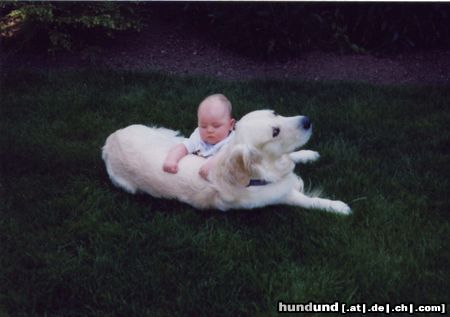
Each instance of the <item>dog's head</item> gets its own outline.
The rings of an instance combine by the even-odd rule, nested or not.
[[[228,167],[230,182],[246,185],[251,177],[260,177],[264,179],[273,181],[289,172],[293,169],[293,162],[285,155],[292,152],[306,143],[310,138],[312,131],[312,126],[310,120],[305,116],[284,117],[271,110],[258,110],[250,113],[241,118],[236,125],[233,149],[227,163]]]
[[[271,110],[260,110],[249,113],[240,119],[236,126],[235,137],[237,142],[245,144],[258,150],[276,157],[292,152],[306,143],[310,138],[312,131],[312,126],[310,120],[304,116],[284,117]]]

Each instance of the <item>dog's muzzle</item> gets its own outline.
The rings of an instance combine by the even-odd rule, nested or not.
[[[308,117],[304,116],[305,117],[301,117],[299,123],[299,127],[305,130],[309,130],[310,129],[312,124],[311,123],[310,119]]]

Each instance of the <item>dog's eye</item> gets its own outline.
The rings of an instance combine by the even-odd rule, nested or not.
[[[278,136],[280,132],[280,128],[276,127],[273,127],[272,130],[272,134],[274,138]]]
[[[279,116],[279,114],[275,111],[273,111],[273,115],[275,116]]]

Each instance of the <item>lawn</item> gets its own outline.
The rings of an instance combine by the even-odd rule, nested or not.
[[[0,103],[0,316],[277,316],[278,301],[293,303],[390,303],[441,304],[449,301],[449,243],[450,89],[443,87],[382,87],[356,83],[273,81],[226,82],[202,77],[174,77],[153,73],[104,72],[87,70],[68,72],[15,72],[2,75]],[[321,152],[320,161],[296,169],[309,189],[322,188],[324,196],[345,201],[351,205],[354,213],[349,217],[285,206],[275,206],[249,211],[199,211],[176,201],[155,199],[147,195],[130,195],[112,186],[101,161],[101,148],[107,136],[115,130],[134,123],[164,126],[189,134],[196,125],[196,107],[204,96],[221,91],[233,102],[235,118],[255,109],[270,108],[283,115],[307,114],[313,121],[314,134],[306,148]]]

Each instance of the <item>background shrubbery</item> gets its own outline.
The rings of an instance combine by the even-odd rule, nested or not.
[[[315,49],[329,50],[343,52],[361,52],[365,51],[382,52],[394,52],[412,49],[441,48],[450,46],[450,8],[449,4],[373,3],[250,3],[245,4],[239,3],[211,4],[195,3],[185,7],[185,15],[191,18],[213,38],[230,48],[255,56],[288,55],[295,54],[301,51]]]
[[[143,26],[143,22],[136,9],[139,4],[129,3],[105,2],[18,2],[9,2],[0,4],[1,15],[0,24],[0,33],[3,44],[9,47],[13,47],[17,50],[36,50],[45,49],[51,52],[62,50],[82,50],[105,44],[105,39],[112,38],[120,32],[128,30],[140,30]]]
[[[145,22],[156,17],[169,19],[173,23],[179,23],[186,27],[194,27],[208,39],[224,47],[252,57],[279,57],[295,55],[302,51],[319,49],[341,52],[363,52],[388,53],[415,49],[446,48],[450,47],[450,5],[446,3],[243,3],[231,2],[227,3],[195,2],[181,3],[85,2],[81,3],[67,2],[22,2],[0,4],[1,13],[0,28],[3,41],[8,40],[16,47],[32,48],[40,47],[53,51],[63,49],[73,50],[101,44],[104,40],[126,30],[138,31],[145,26]]]

